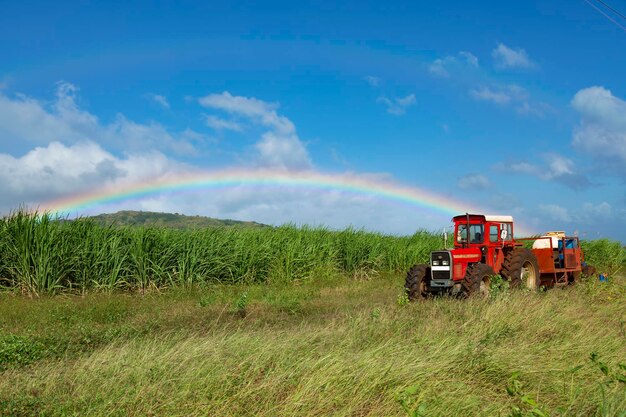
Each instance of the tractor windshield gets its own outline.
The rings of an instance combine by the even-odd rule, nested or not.
[[[470,243],[483,243],[484,231],[483,224],[470,224],[469,233],[470,239]],[[467,243],[467,224],[461,224],[458,226],[457,237],[457,243]]]

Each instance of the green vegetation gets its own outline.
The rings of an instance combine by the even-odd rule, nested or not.
[[[269,227],[263,224],[252,221],[240,221],[228,219],[218,219],[202,216],[189,216],[176,213],[166,213],[135,211],[118,211],[120,212],[109,214],[101,214],[89,217],[97,223],[104,226],[114,225],[115,226],[137,226],[164,227],[176,229],[197,229],[211,227]]]
[[[320,276],[289,283],[214,285],[199,289],[153,290],[142,295],[123,292],[64,295],[31,299],[8,292],[0,295],[0,415],[249,415],[259,416],[292,415],[425,416],[493,415],[510,416],[624,416],[626,399],[626,278],[615,277],[606,284],[591,279],[577,286],[534,293],[503,289],[487,300],[440,298],[414,303],[398,303],[404,277],[394,274],[380,274],[364,279],[340,275]]]
[[[364,278],[383,272],[404,272],[413,264],[427,262],[429,253],[443,245],[439,235],[421,231],[406,237],[393,236],[350,229],[335,232],[324,228],[297,227],[293,226],[186,229],[102,225],[90,218],[59,222],[48,215],[34,215],[18,212],[0,220],[0,287],[9,288],[32,294],[124,289],[146,291],[152,288],[199,287],[220,283],[291,282],[309,278],[336,274]],[[626,250],[619,243],[606,240],[583,242],[587,259],[601,271],[613,274],[621,269],[626,261]]]
[[[611,241],[607,239],[597,239],[599,240],[583,241],[581,243],[581,247],[585,255],[586,260],[588,263],[597,267],[599,272],[606,272],[612,275],[623,270],[626,265],[626,247],[622,246],[619,242]]]
[[[401,272],[417,261],[426,261],[431,250],[438,248],[443,244],[438,236],[425,232],[419,232],[410,237],[396,237],[350,229],[335,231],[319,228],[286,226],[274,228],[210,228],[194,230],[181,230],[161,228],[101,226],[89,218],[67,222],[54,221],[49,215],[34,216],[19,212],[0,221],[0,285],[35,294],[63,291],[74,291],[126,289],[145,291],[152,288],[204,286],[217,283],[290,282],[313,277],[340,273],[352,276],[366,277],[379,272]]]

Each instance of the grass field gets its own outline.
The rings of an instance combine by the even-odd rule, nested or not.
[[[402,275],[384,274],[358,278],[337,274],[289,283],[217,285],[197,290],[170,290],[165,292],[64,295],[31,299],[11,293],[0,294],[0,415],[306,415],[403,416],[515,415],[624,416],[626,400],[626,279],[614,277],[608,284],[588,280],[578,286],[535,293],[505,290],[495,291],[489,300],[440,298],[407,304],[401,296]]]
[[[212,228],[197,230],[103,226],[87,219],[68,222],[19,212],[0,221],[0,371],[0,415],[252,415],[259,416],[290,415],[417,416],[501,415],[626,416],[626,280],[623,276],[626,252],[619,242],[600,240],[582,242],[587,260],[612,277],[607,284],[591,279],[573,287],[538,292],[512,291],[499,283],[488,300],[439,298],[408,304],[403,288],[404,273],[411,264],[427,261],[430,250],[441,248],[441,237],[424,231],[404,238],[350,229],[339,231],[308,227]]]

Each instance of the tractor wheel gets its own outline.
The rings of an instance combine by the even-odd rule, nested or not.
[[[512,287],[524,287],[533,290],[537,290],[541,282],[537,258],[531,250],[524,248],[515,248],[506,255],[502,266],[501,275],[509,281]]]
[[[491,277],[496,274],[490,266],[482,263],[477,263],[472,265],[468,266],[464,279],[462,283],[463,294],[468,297],[474,295],[479,296],[482,298],[488,298],[490,290]]]
[[[405,287],[409,300],[414,300],[420,297],[428,297],[429,294],[428,289],[428,282],[430,278],[430,269],[429,265],[420,264],[412,266],[407,273],[405,284]]]

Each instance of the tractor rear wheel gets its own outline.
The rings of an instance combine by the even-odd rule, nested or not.
[[[501,275],[509,281],[512,287],[524,287],[533,290],[537,290],[541,283],[537,258],[531,250],[519,247],[514,249],[507,254],[504,260],[501,272]]]
[[[428,288],[428,282],[430,278],[430,266],[423,264],[418,264],[411,267],[407,273],[405,284],[405,287],[409,300],[414,300],[420,297],[428,297],[429,293]]]
[[[489,265],[481,263],[477,263],[468,266],[464,279],[462,283],[463,294],[468,297],[474,295],[479,296],[482,298],[488,298],[490,291],[491,277],[495,275],[494,270]]]

